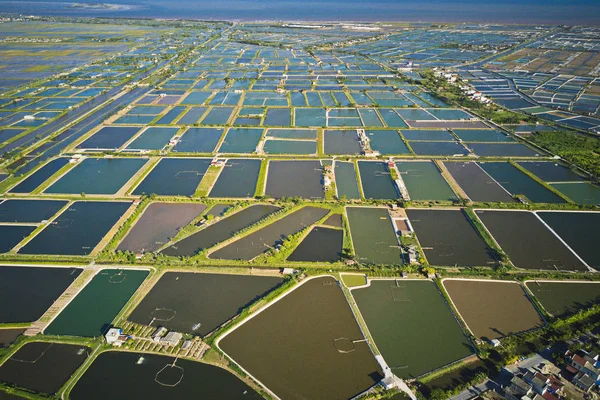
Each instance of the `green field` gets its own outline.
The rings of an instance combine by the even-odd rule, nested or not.
[[[365,275],[347,274],[342,274],[341,277],[344,284],[348,287],[352,287],[361,286],[367,284],[367,279]]]
[[[530,281],[526,283],[527,287],[539,301],[546,311],[554,316],[562,316],[575,313],[580,310],[591,306],[600,302],[600,283],[584,282],[550,282]]]
[[[435,285],[431,281],[374,280],[369,287],[352,290],[353,295],[378,348],[394,374],[402,378],[414,378],[468,356],[473,353],[472,345],[464,333]]]

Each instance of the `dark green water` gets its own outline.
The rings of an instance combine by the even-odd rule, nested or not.
[[[268,176],[266,186],[266,194],[275,198],[290,197],[317,198],[323,198],[322,171],[321,163],[318,161],[269,161]]]
[[[75,268],[29,267],[18,267],[0,266],[0,304],[4,305],[0,310],[0,323],[8,323],[31,322],[36,320],[42,315],[79,275],[82,270]]]
[[[470,222],[462,210],[408,209],[407,214],[416,233],[420,244],[424,250],[425,256],[430,264],[442,266],[492,266],[498,264],[489,248]]]
[[[47,164],[42,167],[24,180],[9,191],[12,193],[29,193],[36,189],[39,186],[65,165],[68,163],[69,158],[58,158],[51,161]]]
[[[211,163],[211,159],[201,158],[163,158],[137,187],[133,192],[134,195],[149,194],[180,196],[190,196],[194,194],[200,182]]]
[[[471,200],[478,202],[515,202],[516,200],[502,187],[491,178],[477,163],[471,162],[445,162],[444,164],[454,179],[460,186]]]
[[[355,252],[359,259],[366,263],[385,264],[403,264],[401,252],[387,209],[383,208],[351,207],[347,207],[346,210],[350,226],[351,235]]]
[[[229,159],[219,175],[217,180],[211,190],[209,196],[214,197],[224,198],[228,197],[233,198],[248,198],[254,196],[259,173],[262,161],[258,159]]]
[[[283,218],[266,226],[253,233],[222,248],[211,254],[211,258],[217,258],[243,260],[249,260],[267,251],[277,244],[282,242],[287,237],[298,232],[307,227],[313,224],[328,214],[328,210],[320,208],[307,206],[287,215]]]
[[[130,206],[131,202],[111,202],[79,201],[74,203],[56,219],[39,233],[18,252],[22,254],[55,254],[86,255],[90,253]]]
[[[97,337],[105,333],[116,316],[148,275],[148,271],[140,270],[127,270],[107,269],[99,272],[52,322],[45,330],[46,334],[92,337]]]
[[[6,253],[13,249],[19,243],[26,238],[36,229],[35,226],[28,226],[6,225],[0,225],[0,253]]]
[[[18,199],[12,200],[10,199],[0,203],[0,222],[25,223],[34,223],[49,219],[59,211],[63,207],[67,204],[67,201],[45,200],[26,200]]]
[[[323,262],[332,262],[339,261],[342,255],[343,239],[343,230],[320,227],[315,227],[298,246],[288,258],[288,261]]]
[[[394,374],[402,378],[414,378],[472,354],[474,349],[433,282],[428,281],[372,280],[369,287],[352,290],[353,295],[378,348]],[[398,343],[410,343],[415,344],[411,346],[398,346]],[[437,343],[428,347],[427,343]]]
[[[91,349],[85,346],[43,342],[32,342],[23,346],[0,367],[0,381],[9,383],[36,392],[52,394],[57,392],[89,355]]]
[[[368,199],[397,199],[399,196],[393,181],[385,163],[379,162],[359,161],[358,164],[364,196]]]
[[[130,315],[129,320],[145,325],[162,326],[180,332],[204,336],[235,316],[243,309],[282,283],[283,279],[276,277],[268,277],[216,274],[168,272],[163,275],[157,283]]]
[[[205,249],[213,246],[233,236],[236,232],[261,220],[270,214],[278,210],[279,207],[268,205],[253,205],[199,231],[163,250],[162,253],[172,256],[192,256]]]
[[[565,281],[545,282],[534,281],[526,283],[527,287],[541,303],[545,310],[555,316],[563,316],[573,314],[582,309],[588,308],[600,302],[600,284],[591,282],[583,283]]]
[[[122,251],[145,252],[149,252],[156,251],[176,235],[179,230],[187,225],[206,209],[205,204],[193,203],[189,204],[171,203],[153,203],[145,210],[143,214],[120,244],[117,249]]]
[[[174,358],[166,356],[112,351],[100,354],[72,390],[70,398],[74,400],[137,399],[157,400],[176,399],[260,399],[263,398],[251,388],[236,377],[222,368],[182,359],[176,361],[176,367],[172,367]]]
[[[337,281],[331,277],[320,277],[308,281],[236,329],[220,341],[219,346],[239,364],[267,386],[279,397],[285,399],[346,399],[354,397],[378,382],[383,378],[381,370],[365,342],[351,343],[347,340],[362,340],[363,336],[341,289]],[[340,353],[336,345],[343,349],[353,345],[354,351]]]
[[[432,162],[397,162],[396,165],[406,186],[410,196],[411,200],[429,200],[452,201],[457,200],[457,197],[452,190],[449,184],[446,182],[437,166]]]
[[[519,268],[527,269],[584,271],[588,270],[543,224],[533,213],[518,211],[477,211],[477,215],[482,221],[503,250],[507,253],[514,265]]]
[[[335,177],[337,193],[338,197],[341,198],[345,196],[348,199],[360,199],[360,194],[356,177],[354,164],[350,162],[343,162],[335,161]]]
[[[84,160],[44,191],[45,193],[60,194],[78,194],[83,192],[87,194],[114,194],[149,160],[138,158],[90,158]]]
[[[480,163],[481,167],[501,185],[514,195],[519,194],[525,195],[530,201],[538,203],[563,203],[566,201],[547,189],[537,182],[520,171],[512,165],[506,162],[491,162],[489,163]]]
[[[600,253],[597,248],[598,228],[600,225],[600,213],[572,212],[561,212],[541,211],[536,214],[545,222],[590,266],[596,270],[600,269]]]

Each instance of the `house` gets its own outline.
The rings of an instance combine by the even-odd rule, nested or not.
[[[220,167],[226,166],[225,165],[225,160],[222,159],[218,159],[216,158],[211,161],[211,166]]]
[[[506,391],[515,397],[520,398],[524,396],[528,396],[533,394],[533,390],[531,386],[524,380],[518,376],[513,376],[510,382],[510,384]]]
[[[160,342],[162,337],[168,332],[168,329],[164,327],[158,327],[151,336],[154,342]]]
[[[395,379],[394,380],[393,376],[388,376],[381,381],[381,384],[385,390],[389,390],[397,388],[398,386]]]
[[[182,333],[171,331],[163,337],[160,341],[161,343],[166,345],[169,346],[177,346],[182,339],[183,337]]]
[[[567,370],[575,375],[573,379],[573,384],[577,386],[586,392],[590,390],[595,386],[600,384],[600,367],[599,356],[596,354],[586,352],[581,350],[575,354],[569,351],[565,353],[567,368]]]
[[[106,343],[115,346],[119,347],[127,341],[130,337],[130,336],[123,334],[122,329],[118,328],[111,328],[106,332],[105,337]]]
[[[529,369],[523,375],[523,379],[529,384],[530,384],[535,393],[547,400],[559,400],[558,394],[562,389],[562,384],[556,377],[545,375],[537,371]]]
[[[363,155],[364,155],[368,157],[376,157],[380,155],[380,152],[375,150],[369,149],[363,149]]]
[[[410,264],[414,264],[418,263],[418,254],[417,249],[415,245],[410,245],[409,247],[408,245],[407,251],[409,258]]]
[[[577,387],[585,392],[589,392],[596,385],[596,381],[592,378],[589,376],[581,372],[579,372],[573,377],[572,382]]]

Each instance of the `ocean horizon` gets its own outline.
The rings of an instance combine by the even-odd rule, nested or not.
[[[106,0],[96,1],[80,0],[71,2],[62,0],[24,1],[0,0],[1,13],[49,16],[135,18],[154,18],[243,21],[361,21],[365,22],[386,21],[459,22],[570,25],[600,25],[600,0],[550,0],[542,2],[535,0],[438,0],[422,1],[412,0],[383,0],[379,1],[351,0],[344,1],[330,0],[317,1],[313,0],[224,0],[217,2],[210,0],[191,0],[184,2],[177,2],[162,0]]]

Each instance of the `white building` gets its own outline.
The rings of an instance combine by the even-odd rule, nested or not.
[[[181,340],[182,340],[183,336],[181,333],[172,331],[165,336],[161,339],[161,343],[165,344],[168,346],[177,346]]]
[[[118,328],[110,328],[105,335],[105,337],[106,343],[115,346],[119,347],[126,342],[129,338],[129,336],[123,334],[122,329]]]

